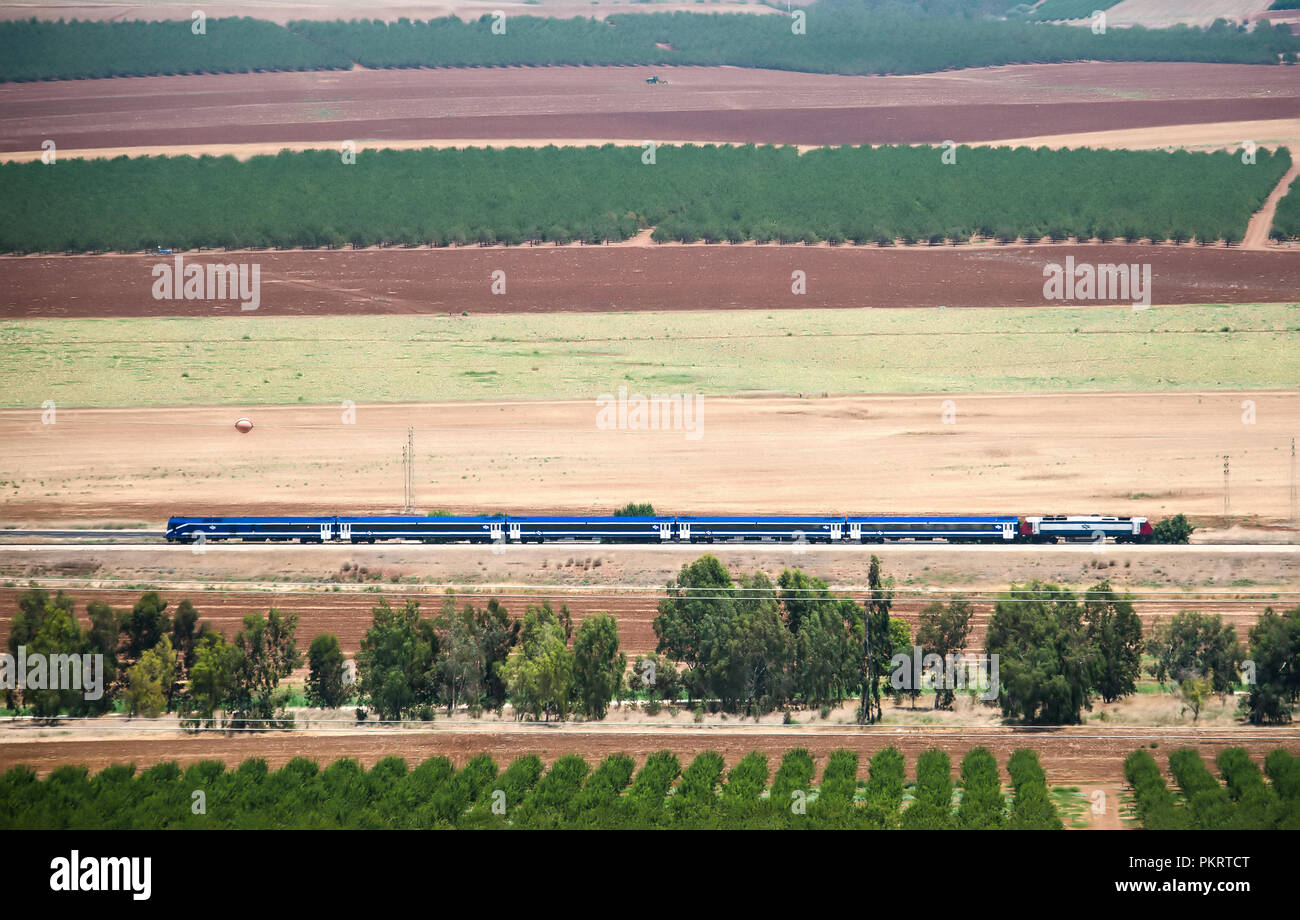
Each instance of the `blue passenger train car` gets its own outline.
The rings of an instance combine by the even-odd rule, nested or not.
[[[479,516],[397,516],[337,517],[337,540],[355,543],[373,543],[379,540],[418,540],[431,543],[464,541],[475,543],[503,542],[504,538],[505,515],[497,517]]]
[[[945,516],[903,517],[896,516],[862,517],[848,516],[846,522],[848,540],[866,543],[903,540],[923,541],[942,539],[952,542],[985,541],[1015,541],[1018,533],[1018,516],[982,516],[960,517]]]
[[[775,540],[791,542],[835,542],[841,540],[845,521],[843,517],[806,517],[784,516],[742,517],[727,516],[717,517],[677,517],[677,540],[684,542],[711,542],[733,540]]]
[[[172,517],[168,522],[166,536],[168,542],[194,543],[236,539],[248,541],[274,541],[327,542],[334,539],[336,517],[330,516],[313,517]]]
[[[603,516],[599,517],[551,517],[537,516],[511,517],[506,521],[509,542],[542,542],[562,540],[593,540],[601,542],[667,542],[673,535],[674,517]]]
[[[337,542],[416,541],[431,543],[515,543],[569,541],[633,543],[760,541],[819,543],[909,541],[986,542],[990,543],[1113,540],[1117,542],[1148,542],[1153,536],[1149,520],[1139,517],[1067,516],[1018,517],[1014,516],[658,516],[636,517],[604,516],[317,516],[295,517],[173,517],[167,522],[167,542],[239,540],[317,543]]]

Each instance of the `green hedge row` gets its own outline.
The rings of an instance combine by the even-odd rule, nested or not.
[[[653,226],[655,240],[879,242],[1018,237],[1240,240],[1249,220],[1292,161],[1288,151],[1259,151],[1255,166],[1230,153],[956,147],[956,164],[945,165],[939,147],[821,148],[799,156],[794,148],[667,146],[656,149],[654,165],[645,164],[641,147],[363,151],[351,165],[327,150],[238,159],[230,157],[157,157],[0,164],[0,200],[6,201],[6,219],[0,227],[0,252],[276,247],[317,247],[622,240]]]
[[[1294,180],[1288,193],[1278,204],[1271,233],[1272,238],[1276,240],[1295,240],[1300,239],[1300,180]]]
[[[969,751],[961,765],[961,773],[963,792],[957,818],[957,825],[964,829],[996,829],[1004,826],[1005,804],[996,760],[988,749],[981,747]]]
[[[583,757],[565,754],[545,770],[536,755],[519,758],[502,772],[488,755],[477,755],[458,771],[446,757],[434,757],[411,769],[401,757],[386,758],[367,771],[352,759],[338,760],[321,770],[316,763],[300,756],[274,772],[260,759],[247,760],[233,771],[212,760],[183,768],[166,762],[137,774],[133,766],[112,766],[92,777],[84,767],[63,766],[42,780],[24,766],[0,775],[0,829],[278,828],[838,828],[1061,827],[1054,814],[1029,816],[1024,803],[1047,795],[1041,769],[1027,778],[1025,768],[1038,766],[1032,752],[1015,752],[1016,804],[1009,814],[1004,807],[996,762],[985,748],[974,749],[962,760],[963,800],[955,816],[948,755],[933,749],[922,754],[917,765],[916,801],[904,809],[904,760],[892,746],[871,757],[869,782],[857,782],[858,754],[845,750],[832,752],[817,788],[813,758],[805,748],[786,752],[768,790],[768,758],[752,752],[727,771],[722,757],[713,751],[698,755],[684,771],[677,755],[665,750],[649,756],[638,772],[627,754],[610,755],[593,770]]]
[[[387,23],[380,21],[292,22],[289,28],[323,46],[369,67],[638,64],[724,65],[847,74],[913,73],[1004,64],[1086,60],[1216,61],[1271,64],[1300,49],[1300,40],[1282,25],[1241,32],[1223,22],[1205,30],[1185,26],[1156,30],[1141,28],[1112,29],[1101,35],[1077,26],[919,15],[822,3],[805,8],[804,34],[795,34],[796,23],[785,15],[757,16],[688,13],[612,15],[602,21],[509,17],[503,34],[493,34],[491,16],[467,23],[454,19]]]
[[[1124,766],[1125,779],[1134,790],[1136,814],[1145,828],[1159,830],[1184,829],[1187,825],[1185,814],[1176,808],[1173,794],[1168,788],[1153,756],[1146,749],[1138,749],[1126,759]]]
[[[9,82],[127,76],[244,72],[268,70],[291,71],[351,68],[350,59],[271,22],[246,18],[207,19],[204,34],[193,34],[191,21],[53,22],[32,20],[0,22],[0,80]]]
[[[1220,785],[1195,748],[1182,748],[1169,756],[1170,770],[1182,795],[1180,804],[1166,784],[1153,756],[1146,750],[1137,750],[1125,760],[1124,778],[1134,790],[1136,814],[1144,827],[1158,830],[1181,829],[1300,829],[1300,766],[1291,754],[1282,749],[1275,750],[1267,757],[1265,770],[1272,784],[1266,784],[1257,766],[1243,747],[1224,748],[1215,760],[1226,785]]]
[[[1096,10],[1105,11],[1116,5],[1120,0],[1043,0],[1025,17],[1029,20],[1039,22],[1086,19],[1090,18]]]
[[[922,753],[917,763],[917,777],[914,802],[902,812],[902,827],[906,829],[921,829],[940,830],[953,828],[952,800],[953,790],[950,759],[946,753],[937,749],[931,749]]]
[[[1062,822],[1047,790],[1045,773],[1035,752],[1027,747],[1014,751],[1008,762],[1007,769],[1011,777],[1015,795],[1009,827],[1013,829],[1038,830],[1062,828]]]
[[[1284,749],[1278,749],[1267,755],[1265,763],[1265,772],[1282,799],[1288,801],[1300,801],[1300,760]]]
[[[933,15],[920,15],[902,6],[881,4],[874,7],[825,2],[803,8],[802,32],[789,16],[685,13],[611,15],[603,20],[509,16],[495,32],[491,15],[467,23],[453,17],[414,22],[407,20],[296,21],[284,28],[269,22],[232,18],[207,20],[205,34],[195,36],[189,20],[165,22],[0,22],[0,80],[16,81],[134,75],[348,67],[354,61],[370,67],[553,65],[722,65],[850,74],[912,73],[1007,64],[1082,60],[1203,61],[1272,64],[1300,53],[1300,39],[1284,26],[1265,23],[1246,33],[1222,21],[1207,29],[1180,26],[1167,29],[1123,28],[1096,35],[1088,28],[978,17],[982,10],[933,4]]]

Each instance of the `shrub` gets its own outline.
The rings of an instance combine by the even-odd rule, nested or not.
[[[1167,518],[1157,523],[1153,528],[1152,542],[1162,544],[1187,544],[1195,528],[1182,513],[1171,518]]]
[[[1029,748],[1020,748],[1013,752],[1007,767],[1015,792],[1011,817],[1007,826],[1012,829],[1029,830],[1060,829],[1063,825],[1058,813],[1048,794],[1045,775],[1035,751]]]
[[[957,826],[966,829],[994,829],[1002,826],[1003,821],[1004,803],[997,762],[988,748],[978,747],[968,752],[962,761],[961,770],[963,793],[958,812]]]

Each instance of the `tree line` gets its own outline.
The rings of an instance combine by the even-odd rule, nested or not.
[[[8,218],[0,228],[0,252],[28,252],[224,248],[462,245],[619,241],[652,227],[655,241],[858,243],[964,242],[973,237],[1002,241],[1051,239],[1240,241],[1251,216],[1292,163],[1289,150],[1259,151],[1254,166],[1230,152],[1202,153],[1152,151],[894,147],[822,148],[800,155],[794,147],[663,146],[648,165],[642,147],[594,147],[362,151],[350,165],[336,152],[312,151],[253,157],[151,157],[0,164],[0,197],[8,204]]]
[[[1135,792],[1135,813],[1145,828],[1157,830],[1272,830],[1300,830],[1300,763],[1290,752],[1279,748],[1266,757],[1263,774],[1243,747],[1231,747],[1222,750],[1215,759],[1225,785],[1221,785],[1205,764],[1199,752],[1189,747],[1172,752],[1167,762],[1180,794],[1176,796],[1166,783],[1153,755],[1146,749],[1136,750],[1124,763],[1125,778]]]
[[[787,569],[773,582],[762,572],[734,577],[718,559],[708,554],[683,567],[667,587],[653,623],[657,650],[629,661],[619,644],[617,622],[608,612],[586,616],[576,630],[567,607],[533,603],[516,619],[494,598],[482,606],[445,599],[436,617],[424,617],[414,598],[395,608],[382,598],[351,662],[332,633],[316,635],[304,656],[298,645],[296,613],[248,614],[231,642],[204,622],[188,600],[171,612],[156,592],[147,592],[126,612],[94,600],[85,609],[91,627],[83,631],[69,596],[34,587],[20,594],[8,641],[11,654],[103,654],[108,685],[101,699],[89,700],[75,688],[7,690],[9,708],[21,704],[38,717],[102,714],[116,707],[149,718],[175,710],[190,727],[292,728],[294,691],[281,683],[297,668],[306,664],[305,702],[332,710],[355,704],[359,720],[373,711],[381,720],[432,719],[437,711],[504,712],[508,704],[517,720],[603,719],[613,704],[637,703],[653,715],[664,705],[753,716],[805,708],[827,717],[832,708],[853,699],[861,723],[880,721],[885,698],[915,706],[924,691],[935,709],[952,709],[959,691],[1000,709],[1006,720],[1031,724],[1078,724],[1097,698],[1110,703],[1135,693],[1143,670],[1178,694],[1194,722],[1210,695],[1228,696],[1244,685],[1241,713],[1253,724],[1287,723],[1300,696],[1300,606],[1280,614],[1269,608],[1251,628],[1247,648],[1218,614],[1180,612],[1145,636],[1131,597],[1102,581],[1080,594],[1039,581],[1013,587],[994,602],[985,639],[986,656],[973,659],[986,683],[950,679],[966,655],[975,609],[967,599],[928,603],[920,612],[916,631],[893,613],[895,586],[873,555],[864,596],[854,598],[831,592],[826,582],[798,569]]]
[[[8,638],[9,653],[17,657],[22,647],[27,655],[103,655],[105,691],[98,700],[88,700],[80,688],[6,689],[6,706],[12,709],[20,702],[39,718],[61,715],[99,715],[114,709],[116,701],[129,713],[151,718],[175,710],[192,719],[211,720],[216,709],[224,710],[231,725],[270,720],[285,709],[291,693],[279,683],[302,663],[296,644],[297,615],[276,610],[246,615],[232,642],[203,622],[191,601],[183,599],[172,612],[156,591],[145,592],[130,610],[115,610],[103,601],[90,601],[85,608],[90,627],[84,631],[75,613],[73,598],[61,589],[52,598],[47,590],[35,585],[19,595]]]
[[[822,3],[804,8],[804,31],[800,34],[790,16],[741,16],[713,13],[619,14],[600,20],[509,17],[503,34],[495,34],[491,15],[468,23],[453,19],[385,22],[373,20],[291,22],[289,29],[370,67],[602,65],[722,65],[839,74],[915,73],[1006,64],[1090,60],[1211,61],[1274,64],[1282,57],[1294,60],[1300,41],[1286,26],[1262,22],[1249,32],[1222,20],[1207,28],[1177,26],[1167,29],[1126,28],[1109,30],[1103,35],[1074,26],[944,15],[919,15],[898,7],[862,8],[857,5]]]
[[[0,80],[12,81],[176,74],[348,68],[354,62],[370,67],[536,66],[557,65],[720,65],[845,74],[915,73],[1005,64],[1090,60],[1125,61],[1203,61],[1268,64],[1295,60],[1300,41],[1285,25],[1262,21],[1249,30],[1221,19],[1205,29],[1187,26],[1111,29],[1099,35],[1084,27],[1026,21],[1023,15],[992,18],[998,4],[926,3],[921,9],[896,3],[854,4],[824,0],[798,11],[804,17],[690,13],[618,14],[603,19],[483,16],[469,23],[454,17],[425,20],[294,21],[286,27],[250,18],[212,18],[198,35],[191,20],[157,22],[21,21],[0,23]]]
[[[503,710],[509,701],[517,718],[549,721],[578,715],[588,719],[603,719],[623,682],[628,660],[619,648],[616,620],[608,613],[587,616],[575,632],[567,606],[555,611],[548,602],[527,607],[522,619],[513,619],[495,598],[480,608],[468,603],[458,609],[449,598],[435,619],[421,617],[418,602],[408,599],[400,610],[383,601],[373,610],[373,624],[364,636],[356,659],[357,693],[383,719],[432,718],[434,708],[445,707],[449,714],[463,706],[472,714]],[[323,662],[313,655],[307,697],[321,706],[340,707],[350,692],[338,679],[337,639],[330,635],[322,641],[332,656]]]
[[[1034,582],[1022,587],[1013,586],[1007,596],[995,603],[985,642],[988,653],[1001,656],[1001,692],[998,702],[1005,717],[1029,723],[1078,725],[1096,697],[1108,703],[1135,693],[1144,661],[1148,673],[1179,696],[1195,722],[1202,706],[1213,694],[1225,699],[1243,686],[1246,692],[1238,707],[1249,723],[1259,725],[1288,723],[1300,695],[1300,678],[1291,664],[1300,654],[1300,605],[1279,615],[1270,606],[1250,629],[1248,646],[1239,642],[1233,629],[1218,615],[1186,610],[1157,625],[1146,639],[1130,598],[1103,582],[1085,591],[1081,598],[1058,586]]]
[[[1104,11],[1116,5],[1120,0],[1043,0],[1026,13],[1026,19],[1038,22],[1084,19],[1090,19],[1096,11]]]
[[[246,17],[206,19],[203,34],[194,34],[192,21],[43,21],[34,19],[0,22],[0,82],[79,79],[127,76],[345,69],[352,67],[350,60],[275,23]]]
[[[1293,182],[1292,187],[1279,203],[1275,215],[1274,223],[1270,234],[1272,238],[1278,241],[1300,239],[1300,182]]]
[[[820,0],[820,8],[837,11],[841,10],[901,14],[938,18],[977,19],[999,19],[1016,10],[1012,0]],[[767,4],[783,10],[786,9],[777,3]]]
[[[137,773],[133,765],[110,766],[92,777],[84,767],[62,765],[42,781],[29,767],[15,767],[0,776],[0,828],[9,829],[320,829],[433,828],[596,829],[1060,829],[1061,823],[1033,749],[1017,749],[1006,764],[1013,793],[1005,795],[995,756],[983,747],[966,753],[960,766],[962,796],[955,807],[949,754],[936,749],[925,751],[917,761],[914,801],[905,807],[904,757],[891,745],[871,757],[868,781],[858,781],[859,754],[845,749],[832,752],[817,786],[814,760],[806,748],[785,752],[773,776],[767,756],[753,752],[727,770],[723,756],[709,750],[696,756],[684,769],[678,755],[666,750],[649,755],[639,770],[627,754],[610,755],[594,768],[578,754],[560,756],[546,769],[535,754],[519,758],[502,771],[489,755],[476,755],[458,770],[447,757],[430,758],[412,769],[401,757],[386,757],[367,771],[354,759],[339,759],[323,769],[301,756],[272,772],[264,759],[249,759],[232,771],[219,761],[202,761],[183,769],[170,761]],[[195,807],[195,791],[203,792],[202,808]]]
[[[969,601],[932,602],[922,609],[915,638],[906,622],[891,615],[895,588],[872,556],[868,592],[862,603],[833,595],[822,581],[797,570],[784,571],[774,586],[762,572],[735,581],[716,557],[705,556],[683,569],[669,587],[654,623],[659,652],[673,663],[654,670],[691,699],[700,698],[725,711],[760,714],[795,704],[813,708],[859,697],[858,718],[866,723],[881,718],[881,696],[917,700],[921,686],[896,687],[896,654],[914,658],[916,648],[945,662],[966,652],[974,611]],[[1300,696],[1300,677],[1289,663],[1300,656],[1300,606],[1280,615],[1268,607],[1250,631],[1248,652],[1218,614],[1180,613],[1145,637],[1131,597],[1102,581],[1080,594],[1053,584],[1035,581],[1013,586],[994,603],[985,639],[985,653],[998,659],[996,704],[1006,719],[1033,724],[1079,724],[1096,699],[1109,703],[1136,693],[1145,660],[1151,676],[1178,692],[1196,720],[1201,702],[1211,693],[1226,696],[1245,684],[1242,714],[1255,725],[1287,722]],[[937,682],[934,708],[951,708],[957,691],[950,684]],[[1248,660],[1253,670],[1244,682],[1241,670]]]

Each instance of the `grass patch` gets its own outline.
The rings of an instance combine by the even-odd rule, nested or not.
[[[484,316],[264,317],[29,320],[0,323],[0,406],[31,407],[51,398],[60,406],[141,406],[466,400],[481,397],[466,381],[490,383],[494,397],[516,399],[594,398],[626,385],[631,393],[695,392],[709,395],[1081,391],[1292,388],[1300,377],[1300,306],[1294,304],[1071,309],[1011,308],[1004,309],[792,310],[764,314],[748,311]],[[524,347],[546,341],[543,355]]]

